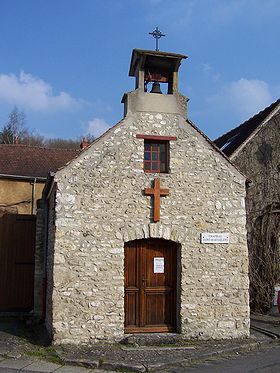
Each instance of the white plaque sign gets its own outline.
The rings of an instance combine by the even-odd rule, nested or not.
[[[206,232],[201,234],[201,243],[214,244],[229,244],[229,233],[210,233]]]
[[[278,295],[278,291],[280,291],[280,286],[276,286],[275,289],[275,293],[273,303],[274,306],[277,306]]]
[[[154,260],[154,273],[164,273],[164,257],[155,257]]]

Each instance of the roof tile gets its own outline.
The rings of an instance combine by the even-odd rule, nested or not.
[[[77,156],[82,151],[71,149],[52,149],[25,145],[7,144],[0,144],[0,174],[31,177],[39,177],[46,178],[49,172],[54,172],[58,169]]]

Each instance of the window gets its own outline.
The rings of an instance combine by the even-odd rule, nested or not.
[[[144,172],[151,173],[169,173],[169,142],[177,140],[177,137],[171,136],[148,135],[144,134],[137,134],[136,138],[140,139],[144,139],[144,162],[143,160],[144,168]]]
[[[144,140],[144,171],[152,173],[168,173],[168,161],[169,145],[169,141],[160,141]]]

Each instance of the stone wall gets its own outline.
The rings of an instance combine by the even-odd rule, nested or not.
[[[270,272],[267,277],[264,274],[264,282],[267,282],[270,274],[272,266],[268,259],[268,254],[262,255],[259,250],[263,252],[263,246],[268,247],[272,234],[276,236],[277,243],[279,248],[280,236],[280,196],[279,183],[280,161],[280,139],[278,135],[280,132],[280,115],[278,114],[270,119],[240,150],[232,156],[232,160],[247,177],[249,181],[247,190],[246,201],[247,218],[248,246],[251,259],[251,268],[252,272],[258,268],[258,260],[263,257],[268,266],[267,271]],[[254,307],[258,301],[252,285],[252,303]],[[251,273],[251,282],[254,286],[257,282],[252,278],[256,275]],[[260,287],[260,279],[259,277],[257,287]],[[269,218],[269,224],[266,223]]]
[[[246,204],[248,220],[248,232],[250,233],[254,222],[262,213],[267,206],[275,202],[280,202],[279,182],[280,162],[280,137],[277,135],[280,131],[280,116],[279,114],[271,119],[236,155],[233,155],[232,160],[239,168],[248,177],[249,183],[247,190]]]
[[[179,309],[180,323],[178,330],[185,338],[226,338],[245,337],[249,335],[248,271],[244,201],[245,193],[245,178],[199,133],[181,115],[146,112],[137,112],[128,116],[95,142],[90,148],[54,176],[57,187],[55,213],[55,239],[53,249],[51,240],[49,251],[49,259],[53,254],[53,283],[48,284],[47,311],[47,325],[54,338],[55,343],[75,343],[120,340],[124,335],[124,243],[136,239],[156,237],[174,241],[180,244],[181,281],[180,285],[181,300]],[[170,142],[170,172],[166,174],[148,174],[143,172],[143,140],[136,138],[136,134],[151,134],[165,136],[176,136],[178,140]],[[144,195],[143,189],[150,186],[156,176],[160,177],[161,187],[170,189],[170,195],[161,199],[161,222],[151,223],[151,198]],[[230,244],[200,244],[201,232],[230,232]]]

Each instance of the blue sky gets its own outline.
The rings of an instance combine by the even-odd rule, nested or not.
[[[181,64],[179,86],[181,93],[189,97],[188,117],[212,139],[244,121],[280,97],[279,50],[279,34],[280,0],[82,0],[2,0],[0,11],[0,126],[6,123],[9,113],[15,105],[26,113],[26,124],[29,129],[48,137],[76,138],[90,132],[96,136],[121,119],[123,114],[121,100],[123,93],[134,89],[134,78],[128,77],[132,48],[155,49],[154,39],[148,34],[157,27],[167,35],[160,40],[160,50],[185,54],[190,57]]]

